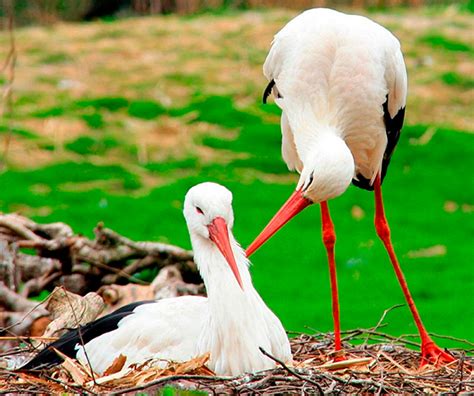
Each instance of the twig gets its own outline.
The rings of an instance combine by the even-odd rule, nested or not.
[[[145,389],[149,387],[155,386],[184,379],[189,380],[204,380],[216,382],[229,380],[236,379],[233,377],[227,377],[192,375],[170,375],[172,376],[163,377],[138,386],[131,387],[108,393],[109,396],[122,395],[122,394],[134,392]]]
[[[63,288],[64,292],[65,295],[71,308],[72,313],[76,322],[79,337],[80,341],[82,347],[90,370],[90,374],[95,385],[98,386],[97,382],[96,381],[94,372],[88,355],[82,335],[81,327],[80,326],[80,322],[77,317],[76,313],[73,306],[68,294],[66,290]]]
[[[7,331],[20,324],[33,312],[38,309],[42,308],[41,305],[50,297],[48,296],[40,302],[39,302],[36,304],[28,311],[23,315],[21,320],[17,321],[6,327],[0,328],[0,331]]]
[[[69,388],[75,389],[76,391],[80,391],[80,394],[90,394],[96,396],[100,395],[99,394],[94,392],[93,391],[82,386],[77,384],[73,384],[62,381],[56,378],[50,376],[46,376],[47,379],[57,383],[61,385],[65,388],[66,392]]]
[[[140,269],[145,268],[154,264],[156,265],[156,258],[148,255],[143,258],[135,261],[128,265],[120,272],[113,274],[109,274],[105,276],[101,281],[105,284],[112,284],[116,283],[122,277],[138,283],[142,282],[141,280],[136,278],[132,276],[132,274],[138,272]],[[148,282],[144,282],[145,284],[149,284]]]
[[[27,341],[31,340],[36,341],[43,341],[50,342],[55,341],[60,337],[54,337],[34,336],[0,336],[0,341],[7,341],[12,340]]]
[[[324,392],[320,385],[316,382],[299,374],[295,371],[291,370],[284,362],[278,359],[267,352],[261,347],[259,347],[259,349],[263,354],[271,359],[280,365],[288,372],[298,378],[302,380],[310,383],[316,386],[316,387],[320,393],[320,395],[324,395]]]
[[[22,296],[26,298],[31,294],[44,290],[46,286],[55,280],[61,277],[62,273],[58,271],[50,274],[45,274],[38,278],[34,278],[29,280],[24,284],[23,289],[20,294]]]
[[[375,394],[375,396],[380,396],[384,387],[384,375],[383,366],[382,369],[380,377],[380,381],[379,388]]]
[[[407,370],[401,365],[392,358],[382,351],[380,351],[380,355],[382,356],[390,362],[395,366],[400,369],[403,373],[408,374],[410,374],[411,373]]]
[[[397,337],[393,336],[380,332],[374,331],[367,329],[361,329],[362,333],[368,333],[368,334],[380,336],[396,342],[403,342],[404,344],[414,346],[419,348],[420,344],[416,342],[404,339],[404,335],[399,336]]]
[[[125,272],[121,269],[115,268],[103,263],[99,262],[92,262],[91,264],[98,267],[109,270],[110,271],[135,283],[143,285],[149,285],[149,282],[144,281],[140,279],[134,277]]]
[[[3,96],[3,105],[0,109],[0,116],[4,116],[6,112],[12,114],[12,92],[15,75],[16,55],[16,51],[14,29],[14,17],[13,0],[5,1],[7,5],[6,7],[8,10],[8,27],[10,42],[10,49],[1,72],[7,70],[8,77],[6,86],[2,96]],[[0,171],[6,167],[8,152],[12,135],[12,128],[10,127],[6,136],[3,151],[3,158],[0,164]]]
[[[446,339],[462,343],[472,346],[474,346],[474,342],[472,342],[468,340],[446,335],[441,335],[430,332],[429,334],[434,337],[442,339]]]
[[[372,331],[377,331],[381,325],[387,314],[393,310],[404,306],[404,304],[397,304],[385,310],[384,311],[381,317],[377,323],[375,327],[372,328]],[[363,344],[364,346],[367,345],[369,339],[369,335],[368,335],[365,340]]]
[[[15,218],[8,215],[2,215],[0,218],[0,226],[8,228],[15,232],[18,235],[28,240],[40,242],[45,240],[40,237],[30,230],[23,224],[19,223]]]
[[[142,253],[151,254],[157,256],[165,254],[167,255],[171,255],[183,261],[192,260],[193,256],[192,252],[183,249],[176,246],[157,242],[135,242],[121,235],[110,229],[106,228],[105,229],[100,223],[95,230],[97,238],[100,242],[102,237],[103,238],[122,244]]]

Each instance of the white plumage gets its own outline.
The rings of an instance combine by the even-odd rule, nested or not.
[[[333,223],[330,216],[327,201],[344,193],[352,182],[359,187],[375,192],[375,228],[386,249],[420,334],[422,354],[421,363],[451,363],[455,358],[435,344],[424,327],[393,249],[389,228],[384,211],[381,186],[400,134],[404,119],[407,90],[407,75],[399,42],[388,30],[365,17],[345,14],[327,9],[314,9],[305,12],[290,21],[275,37],[264,66],[264,73],[270,82],[264,94],[264,101],[272,89],[277,104],[282,110],[282,155],[290,170],[296,169],[301,175],[295,191],[246,251],[249,256],[294,216],[312,203],[320,203],[323,241],[327,251],[331,284],[336,359],[343,359],[340,328],[338,294],[334,246],[336,238]]]
[[[231,192],[218,184],[202,183],[190,189],[185,198],[184,213],[190,234],[195,260],[205,284],[208,297],[186,296],[166,299],[140,305],[118,322],[116,329],[104,333],[85,343],[85,349],[93,370],[101,374],[121,355],[126,357],[125,367],[150,359],[156,359],[158,365],[165,366],[168,360],[180,362],[210,352],[209,367],[219,375],[236,375],[275,367],[275,362],[260,352],[259,347],[285,362],[290,362],[292,358],[289,342],[281,322],[265,304],[253,286],[248,267],[249,263],[244,252],[232,235],[233,217]],[[46,351],[44,357],[38,357],[25,368],[32,369],[48,363]],[[83,346],[76,343],[77,358],[88,365]],[[51,346],[61,349],[66,345],[60,340]]]
[[[133,313],[119,321],[117,329],[106,333],[88,342],[85,346],[89,360],[95,372],[101,374],[121,355],[126,357],[125,367],[154,358],[162,361],[156,365],[166,366],[167,361],[186,361],[198,356],[196,344],[202,330],[202,320],[195,320],[200,317],[207,314],[207,301],[205,297],[191,296],[162,299],[154,303],[141,305],[134,309]],[[76,344],[77,357],[87,368],[88,362],[81,344]]]
[[[388,110],[392,119],[406,105],[407,75],[399,41],[385,28],[365,17],[345,14],[330,9],[313,9],[305,12],[290,21],[275,37],[263,68],[266,79],[275,81],[275,101],[282,110],[282,155],[290,170],[295,169],[302,174],[298,187],[304,186],[313,171],[315,185],[308,188],[307,195],[313,202],[321,202],[343,193],[355,176],[359,174],[372,181],[380,171],[387,142],[386,126],[384,122],[383,105],[388,96]]]

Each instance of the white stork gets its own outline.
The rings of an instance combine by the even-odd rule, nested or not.
[[[399,42],[387,29],[365,17],[340,13],[332,9],[310,9],[291,20],[275,37],[263,68],[265,75],[270,82],[264,93],[264,103],[271,92],[281,110],[282,155],[289,169],[298,171],[300,175],[296,190],[247,250],[248,257],[294,216],[310,204],[319,203],[321,207],[323,239],[327,252],[330,271],[336,353],[341,350],[338,296],[334,254],[335,232],[326,201],[344,193],[351,183],[366,190],[375,190],[375,225],[377,233],[385,246],[419,331],[422,343],[422,363],[449,363],[455,359],[435,345],[423,325],[392,247],[389,227],[385,217],[381,192],[381,185],[400,134],[404,118],[407,92],[407,74]]]
[[[292,358],[289,342],[281,322],[265,304],[253,286],[248,267],[249,263],[243,250],[233,237],[231,230],[233,225],[232,193],[224,187],[214,183],[202,183],[190,189],[185,198],[184,212],[194,252],[194,258],[205,284],[208,297],[188,296],[133,303],[84,326],[79,330],[72,330],[47,347],[21,369],[28,370],[59,364],[62,360],[51,348],[55,348],[72,357],[76,357],[86,365],[90,362],[92,369],[101,375],[121,355],[126,357],[125,367],[151,359],[166,361],[185,361],[208,352],[210,353],[209,368],[219,375],[237,375],[246,372],[253,372],[275,367],[275,362],[260,352],[259,347],[282,361],[290,362]]]

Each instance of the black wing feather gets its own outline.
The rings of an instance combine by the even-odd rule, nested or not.
[[[75,358],[77,352],[75,346],[81,343],[81,336],[84,344],[103,334],[114,330],[118,328],[118,323],[125,317],[133,313],[134,309],[139,306],[144,304],[156,302],[152,300],[150,301],[142,301],[136,302],[126,305],[107,315],[78,328],[70,330],[57,340],[48,345],[31,360],[18,370],[35,370],[50,367],[62,363],[63,359],[58,356],[53,349],[57,349],[71,358]]]
[[[272,79],[267,86],[264,91],[262,100],[264,105],[265,104],[267,103],[267,99],[268,97],[272,92],[273,86],[274,88],[275,83],[274,79]]]
[[[400,133],[403,125],[405,113],[405,107],[401,108],[395,116],[394,118],[391,118],[388,108],[388,97],[383,105],[384,115],[384,120],[387,137],[387,144],[382,161],[381,178],[382,183],[387,172],[390,161],[400,137]],[[356,186],[371,191],[375,188],[370,184],[370,180],[366,178],[362,175],[358,173],[357,180],[353,179],[352,183]]]

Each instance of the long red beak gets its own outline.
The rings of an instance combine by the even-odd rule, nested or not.
[[[270,221],[264,229],[246,250],[247,257],[249,257],[262,245],[290,220],[305,208],[314,202],[304,197],[302,190],[296,190]]]
[[[225,221],[222,217],[216,217],[208,226],[210,238],[216,245],[226,260],[230,267],[238,283],[243,291],[243,286],[242,282],[231,246],[229,236],[227,225]]]

